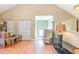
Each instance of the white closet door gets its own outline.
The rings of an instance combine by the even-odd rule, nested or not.
[[[31,21],[18,21],[19,30],[19,34],[22,35],[22,39],[24,40],[31,39]]]
[[[14,33],[14,21],[7,21],[7,32]]]

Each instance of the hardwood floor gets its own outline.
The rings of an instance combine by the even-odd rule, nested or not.
[[[10,47],[4,48],[0,48],[0,54],[56,54],[57,53],[53,46],[51,45],[46,45],[42,42],[44,41],[35,41],[31,40],[33,41],[22,41],[18,42],[14,45]]]

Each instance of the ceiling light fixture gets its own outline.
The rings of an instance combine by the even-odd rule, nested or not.
[[[75,11],[79,12],[79,4],[78,4],[74,6]]]

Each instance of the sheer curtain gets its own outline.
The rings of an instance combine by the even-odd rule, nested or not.
[[[14,33],[14,21],[7,21],[7,32],[12,33]]]
[[[22,35],[22,39],[24,40],[31,39],[31,21],[18,21],[19,34]]]

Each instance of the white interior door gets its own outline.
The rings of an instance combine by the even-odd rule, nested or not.
[[[24,40],[31,39],[31,21],[18,21],[19,30],[19,34],[22,35],[22,39]]]

